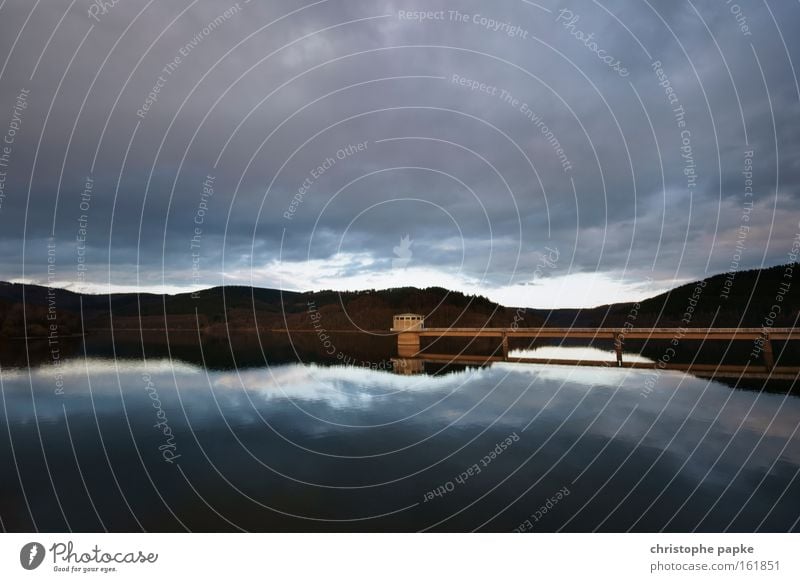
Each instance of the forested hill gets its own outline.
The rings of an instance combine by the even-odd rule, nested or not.
[[[474,296],[439,288],[421,289],[410,287],[352,292],[321,291],[304,293],[237,286],[216,287],[198,292],[169,295],[127,293],[106,295],[91,295],[33,285],[0,283],[0,336],[24,336],[25,317],[29,335],[45,336],[53,322],[61,334],[70,334],[109,329],[113,322],[114,329],[160,329],[183,330],[200,328],[204,333],[224,333],[228,330],[298,328],[322,327],[328,330],[389,329],[394,314],[409,311],[428,314],[428,325],[509,326],[517,310],[504,308],[482,296]]]
[[[733,277],[723,274],[680,286],[666,293],[635,303],[621,303],[588,309],[524,310],[501,306],[482,296],[468,295],[436,287],[421,289],[409,287],[351,292],[295,292],[239,286],[216,287],[195,293],[168,295],[126,293],[106,295],[91,295],[33,285],[0,283],[0,337],[23,337],[26,321],[28,335],[45,336],[53,323],[61,335],[109,329],[112,323],[115,329],[148,329],[195,330],[199,325],[201,332],[216,334],[258,328],[264,330],[283,328],[341,330],[387,330],[395,313],[412,312],[427,314],[427,326],[510,326],[519,312],[519,326],[554,326],[619,327],[627,322],[637,327],[658,326],[666,327],[687,325],[683,318],[690,314],[689,326],[749,327],[794,325],[800,311],[800,269],[795,273],[792,265],[740,272]]]
[[[795,264],[738,272],[732,278],[727,274],[719,274],[703,280],[686,284],[654,297],[635,303],[620,303],[588,309],[564,309],[551,311],[536,310],[537,315],[548,319],[548,325],[604,326],[615,327],[624,325],[626,321],[637,327],[660,327],[687,326],[682,320],[689,315],[689,327],[760,327],[764,325],[775,327],[790,327],[794,325],[800,312],[800,268]],[[774,306],[778,307],[774,318],[769,315],[775,311]]]

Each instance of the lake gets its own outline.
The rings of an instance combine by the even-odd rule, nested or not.
[[[2,368],[2,413],[0,417],[0,520],[8,531],[631,531],[797,531],[800,517],[799,447],[800,399],[793,392],[747,390],[677,372],[610,368],[499,363],[484,367],[421,365],[414,369],[397,370],[389,358],[367,367],[320,359],[217,364],[205,358],[180,358],[160,352],[115,351],[98,340],[96,348],[65,355],[58,368],[44,361],[25,366],[7,359]],[[573,357],[572,348],[548,348],[545,357]]]

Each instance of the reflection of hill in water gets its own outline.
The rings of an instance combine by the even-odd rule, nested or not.
[[[404,375],[448,376],[451,375],[465,375],[475,370],[483,368],[488,368],[492,364],[468,364],[455,362],[447,363],[427,361],[422,359],[392,358],[392,370],[395,374]]]

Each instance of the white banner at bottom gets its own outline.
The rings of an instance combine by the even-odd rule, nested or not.
[[[257,575],[259,580],[391,581],[456,580],[571,580],[580,579],[627,581],[655,580],[800,580],[799,535],[793,534],[324,534],[6,534],[0,535],[0,580],[163,580],[196,574],[206,580]]]

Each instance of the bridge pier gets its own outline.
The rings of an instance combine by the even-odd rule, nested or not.
[[[763,355],[764,363],[766,368],[769,373],[774,367],[774,357],[770,339],[768,334],[764,335]]]
[[[624,339],[622,334],[617,334],[614,341],[615,351],[616,357],[617,367],[622,367],[623,362],[622,358],[622,354],[623,346]]]
[[[508,360],[509,352],[509,344],[508,335],[504,333],[502,337],[502,355],[504,360]]]

